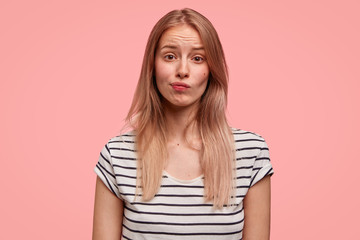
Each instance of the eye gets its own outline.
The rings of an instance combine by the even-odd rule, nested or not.
[[[199,63],[204,61],[204,58],[199,56],[196,56],[192,59],[196,62],[200,62]]]
[[[175,58],[175,56],[171,54],[167,54],[169,55],[165,55],[164,58],[167,60],[174,60]]]

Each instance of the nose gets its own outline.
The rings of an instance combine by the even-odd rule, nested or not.
[[[179,63],[176,76],[181,79],[186,78],[190,77],[189,76],[189,68],[188,63],[186,59],[182,59]]]

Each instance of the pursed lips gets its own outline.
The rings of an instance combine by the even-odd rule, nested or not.
[[[185,88],[189,88],[191,87],[187,84],[182,82],[174,82],[170,84],[172,87],[178,87]]]

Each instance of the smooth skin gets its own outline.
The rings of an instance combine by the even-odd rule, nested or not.
[[[98,176],[96,180],[95,201],[94,207],[93,228],[93,233],[92,240],[120,240],[121,238],[122,225],[123,213],[123,201],[113,194],[105,185]]]
[[[167,150],[169,158],[164,170],[176,178],[185,180],[194,179],[202,174],[199,151],[191,147],[197,145],[202,146],[196,127],[191,126],[186,140],[184,134],[188,120],[196,112],[200,99],[206,88],[209,75],[209,70],[202,41],[197,31],[185,24],[167,29],[160,39],[155,57],[155,75],[157,87],[163,98],[164,110],[167,126],[169,130]],[[243,232],[243,240],[268,240],[270,233],[270,177],[265,177],[249,189],[244,201],[244,208],[245,220]],[[95,199],[93,240],[117,240],[121,238],[123,211],[123,201],[116,197],[104,184],[97,176]],[[176,90],[171,86],[175,82],[185,83],[190,87],[182,91]],[[187,143],[190,138],[191,146]]]
[[[155,57],[155,75],[157,87],[163,98],[164,111],[168,130],[168,142],[167,146],[168,154],[167,164],[164,169],[172,176],[179,179],[188,180],[196,178],[202,174],[202,169],[200,163],[200,152],[192,147],[193,146],[201,146],[200,138],[196,129],[193,126],[188,133],[187,137],[191,142],[190,146],[185,137],[185,131],[187,123],[196,111],[201,97],[205,91],[208,82],[209,74],[209,68],[206,59],[202,41],[197,31],[191,27],[185,24],[167,29],[160,39]],[[173,83],[183,83],[189,87],[180,91],[173,88]]]
[[[266,176],[250,188],[244,199],[244,217],[243,240],[270,240],[270,211],[271,205],[270,176]]]
[[[183,114],[188,112],[183,111],[195,108],[204,92],[207,85],[209,74],[209,68],[205,56],[205,51],[203,47],[202,41],[197,31],[186,24],[174,27],[167,30],[162,36],[159,41],[157,51],[155,55],[155,75],[157,87],[163,97],[165,106],[168,110],[170,109],[181,110]],[[177,82],[184,83],[190,87],[183,91],[177,91],[170,85]]]

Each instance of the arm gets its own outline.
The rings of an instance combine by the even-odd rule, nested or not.
[[[104,184],[98,176],[96,181],[95,200],[94,212],[93,225],[93,233],[92,240],[119,240],[121,237],[122,224],[123,212],[123,201],[113,194]]]
[[[244,216],[245,218],[243,232],[243,240],[270,240],[270,197],[271,199],[270,190],[270,176],[266,176],[261,180],[251,187],[245,197],[244,202]]]

